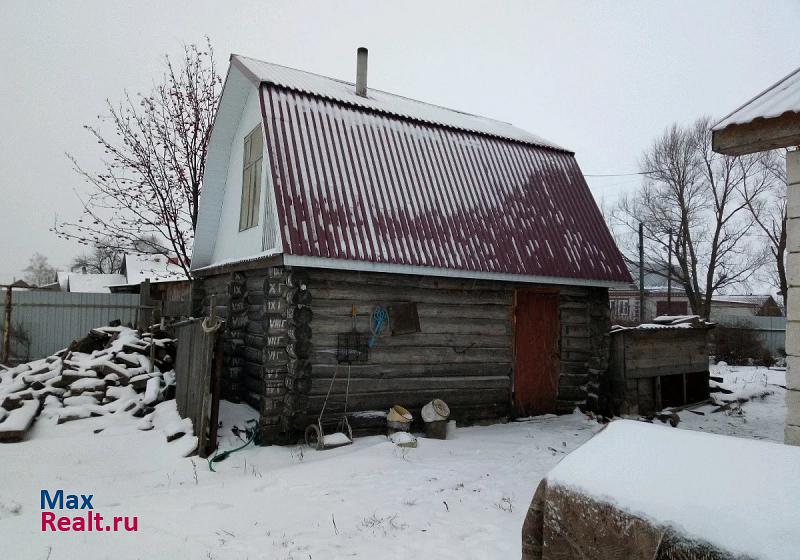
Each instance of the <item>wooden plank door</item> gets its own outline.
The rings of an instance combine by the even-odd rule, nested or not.
[[[518,290],[515,295],[515,331],[514,335],[515,351],[514,406],[515,416],[522,417],[555,412],[559,378],[559,324],[558,293],[553,291]]]
[[[194,431],[198,439],[198,452],[201,457],[206,457],[216,448],[219,401],[219,385],[218,378],[222,357],[220,352],[214,352],[221,348],[218,341],[222,331],[205,333],[201,319],[192,319],[179,323],[175,328],[178,349],[175,362],[176,382],[176,404],[179,416],[192,419]]]

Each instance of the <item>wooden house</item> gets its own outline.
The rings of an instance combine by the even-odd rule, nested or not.
[[[415,411],[433,398],[444,398],[458,422],[483,422],[591,407],[607,365],[609,317],[608,287],[630,283],[630,275],[593,199],[572,152],[512,125],[371,89],[366,87],[366,50],[360,50],[356,85],[236,55],[232,56],[210,142],[192,261],[194,313],[208,313],[212,300],[217,314],[226,317],[222,397],[247,402],[260,409],[264,442],[285,441],[320,410],[335,372],[331,398],[348,393],[348,411],[382,411],[397,403]],[[354,330],[360,348],[341,348]],[[353,351],[361,360],[340,363]]]

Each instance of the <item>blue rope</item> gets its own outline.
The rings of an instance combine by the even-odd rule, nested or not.
[[[373,334],[368,343],[369,347],[373,348],[376,346],[378,338],[387,324],[389,319],[387,310],[382,306],[379,305],[374,308],[371,318],[371,329]]]

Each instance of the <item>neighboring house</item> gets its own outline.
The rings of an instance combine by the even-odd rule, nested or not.
[[[64,292],[83,293],[110,293],[109,286],[125,283],[127,278],[122,274],[93,274],[77,272],[65,272],[59,271],[57,274],[57,289]]]
[[[800,88],[800,67],[793,72],[724,118],[713,127],[713,149],[717,152],[730,155],[742,155],[779,148],[789,148],[786,159],[787,197],[787,280],[789,288],[787,312],[786,349],[787,354],[786,395],[787,410],[785,432],[785,443],[800,445],[800,310],[797,305],[800,300]]]
[[[613,288],[609,290],[609,299],[612,323],[634,323],[650,321],[659,315],[686,315],[692,312],[688,297],[679,282],[674,277],[671,288],[667,286],[667,272],[665,267],[662,272],[654,265],[645,267],[644,284],[644,298],[645,312],[642,318],[639,313],[640,301],[638,266],[632,264],[630,272],[634,281],[629,285],[622,288]],[[710,317],[712,321],[719,315],[727,318],[759,316],[766,317],[782,317],[784,313],[782,308],[772,295],[764,294],[738,294],[726,295],[718,294],[713,296],[711,304]]]
[[[722,314],[730,316],[735,316],[750,317],[754,316],[765,317],[784,317],[784,310],[772,295],[745,294],[739,295],[733,294],[731,295],[715,295],[712,300],[711,311],[712,321],[715,314]]]
[[[630,266],[630,273],[633,280],[630,284],[622,287],[614,287],[609,290],[609,296],[612,322],[619,323],[631,323],[646,322],[660,315],[687,315],[690,311],[688,300],[683,290],[673,276],[672,286],[668,286],[668,280],[667,267],[653,264],[645,265],[644,284],[644,314],[640,314],[639,267],[635,264]]]
[[[350,411],[385,411],[396,403],[416,411],[433,398],[443,398],[460,422],[479,422],[594,406],[599,378],[607,369],[608,288],[630,283],[630,275],[589,190],[573,153],[512,125],[366,88],[366,53],[360,50],[357,85],[236,55],[232,55],[210,142],[192,260],[196,313],[208,313],[212,296],[217,313],[226,317],[223,378],[223,397],[247,402],[260,409],[263,442],[284,442],[318,415],[334,374],[338,376],[331,395],[339,412],[347,389]],[[337,363],[348,356],[365,359],[348,365]],[[383,309],[388,310],[388,326],[379,319]],[[381,337],[370,334],[384,324]]]
[[[188,288],[188,281],[182,267],[174,261],[162,255],[135,255],[129,254],[125,255],[121,271],[117,274],[96,274],[84,272],[58,272],[56,283],[43,287],[65,292],[82,293],[104,293],[115,292],[138,293],[140,285],[147,280],[152,284],[171,283],[184,283]]]
[[[172,259],[160,254],[143,254],[139,255],[131,254],[126,254],[123,263],[121,272],[125,275],[127,285],[138,285],[147,280],[152,282],[186,281],[187,279],[185,272],[176,259]]]
[[[183,269],[178,262],[163,255],[145,254],[138,255],[126,254],[123,262],[122,271],[126,281],[110,287],[111,291],[117,293],[139,293],[144,282],[149,282],[150,291],[143,303],[159,308],[161,313],[167,317],[177,317],[189,315],[191,285]]]
[[[126,254],[124,258],[120,274],[88,274],[84,272],[58,272],[57,282],[44,288],[60,291],[76,293],[140,293],[143,282],[149,282],[150,290],[147,298],[141,300],[144,307],[151,306],[167,317],[177,317],[188,315],[190,298],[190,283],[181,267],[177,262],[162,255],[145,254],[141,255]]]

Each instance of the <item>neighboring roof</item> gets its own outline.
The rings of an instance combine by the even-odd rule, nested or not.
[[[713,126],[714,131],[721,130],[731,125],[738,125],[747,124],[759,118],[765,119],[778,117],[786,113],[800,113],[800,67],[793,72],[765,90],[725,117]]]
[[[419,101],[405,97],[370,88],[366,98],[355,94],[355,84],[235,54],[231,58],[231,63],[239,66],[253,81],[280,86],[298,92],[307,93],[360,108],[471,132],[475,132],[551,148],[565,150],[560,146],[507,123]]]
[[[124,278],[118,285],[137,285],[147,280],[151,282],[180,281],[188,280],[182,268],[179,264],[172,262],[166,257],[162,255],[138,255],[126,254],[123,267]]]
[[[74,293],[106,293],[110,292],[108,286],[125,283],[126,279],[124,275],[120,274],[92,274],[74,273],[58,272],[58,282],[61,290]]]
[[[291,90],[269,86],[262,90],[267,142],[285,255],[489,273],[613,283],[632,280],[572,153],[394,117]]]
[[[718,302],[743,304],[760,307],[772,300],[774,301],[771,295],[735,294],[729,295],[714,295],[711,302]]]

